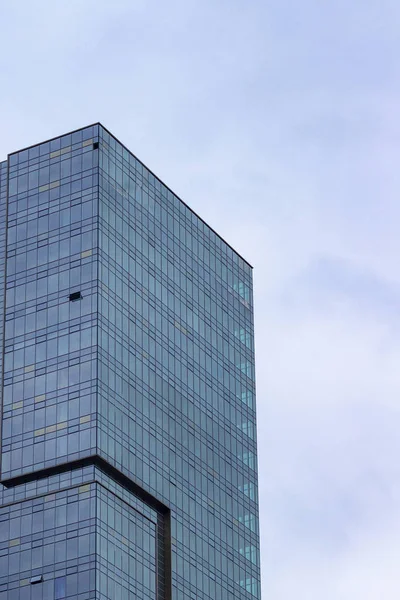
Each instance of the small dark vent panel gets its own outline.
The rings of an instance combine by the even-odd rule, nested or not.
[[[74,292],[69,295],[69,300],[73,302],[82,299],[82,295],[80,291],[76,292]]]

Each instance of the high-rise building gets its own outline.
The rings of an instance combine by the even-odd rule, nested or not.
[[[259,600],[260,584],[252,293],[252,269],[236,252],[99,123],[9,155],[0,165],[0,355],[2,409],[0,511],[0,600],[49,600],[67,598],[83,600]]]

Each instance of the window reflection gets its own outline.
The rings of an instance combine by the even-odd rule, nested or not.
[[[64,598],[65,598],[66,592],[66,578],[65,576],[63,577],[59,577],[55,579],[54,584],[54,596],[55,600],[60,600]]]

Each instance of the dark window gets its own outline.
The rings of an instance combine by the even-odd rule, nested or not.
[[[72,301],[76,301],[82,299],[82,295],[80,291],[72,293],[69,296],[69,300]]]
[[[95,150],[99,148],[99,142],[94,142],[93,145],[93,150]]]
[[[30,582],[32,584],[37,584],[43,582],[43,577],[42,575],[39,575],[31,577]]]

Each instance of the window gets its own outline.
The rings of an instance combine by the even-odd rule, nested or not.
[[[80,291],[72,293],[69,296],[69,300],[73,302],[82,299],[82,295]]]
[[[63,577],[59,577],[55,579],[55,581],[54,596],[55,600],[60,600],[64,598],[65,598],[66,592],[66,578],[65,576]]]

